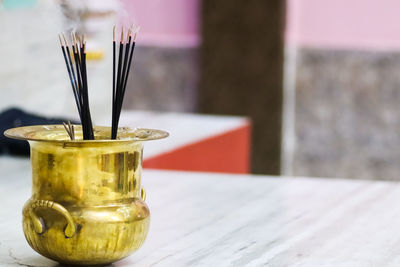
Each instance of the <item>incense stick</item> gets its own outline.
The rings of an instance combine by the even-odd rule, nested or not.
[[[60,36],[59,37],[61,46],[68,73],[70,78],[70,81],[82,126],[83,138],[85,140],[93,140],[94,138],[93,129],[90,112],[88,90],[87,78],[86,61],[86,43],[83,36],[81,38],[77,38],[75,34],[71,32],[71,40],[72,48],[73,60],[72,60],[70,51],[68,45],[68,43],[64,35],[62,34],[64,41],[64,45]],[[72,124],[71,126],[72,130],[73,128]]]
[[[117,123],[118,126],[121,111],[126,88],[128,77],[129,79],[130,68],[132,60],[133,54],[135,48],[136,38],[137,34],[140,29],[138,26],[134,32],[134,34],[132,46],[129,56],[128,66],[128,70],[124,79],[124,82],[122,88],[122,95],[119,100],[120,102],[118,106]]]
[[[71,140],[75,140],[74,126],[72,125],[70,121],[69,120],[67,125],[64,121],[63,124],[63,125],[65,129]]]
[[[129,76],[131,63],[135,45],[136,36],[139,29],[137,26],[136,30],[132,25],[129,29],[127,35],[125,45],[123,41],[124,38],[123,33],[123,29],[122,27],[118,62],[118,69],[116,87],[113,91],[112,124],[111,139],[117,139],[118,126],[124,97],[128,78]],[[115,61],[116,59],[115,54],[113,58]]]
[[[86,56],[86,42],[83,35],[80,37],[71,31],[71,44],[72,52],[69,48],[68,43],[63,33],[59,35],[60,44],[62,49],[64,59],[66,66],[78,111],[82,126],[83,140],[94,140],[94,136],[89,104],[88,81],[87,77]],[[128,30],[126,38],[124,38],[124,29],[122,26],[117,60],[116,27],[113,28],[113,73],[112,96],[112,111],[111,134],[111,139],[116,139],[118,134],[118,126],[128,79],[131,67],[132,59],[136,41],[136,37],[140,27],[131,26]],[[69,132],[71,138],[75,138],[73,131],[73,125],[68,125],[64,124],[64,126]]]
[[[123,41],[123,26],[121,32],[121,37],[120,42],[118,54],[119,54],[118,59],[117,79],[116,86],[115,96],[113,108],[114,117],[112,119],[112,128],[111,139],[116,139],[117,135],[117,130],[118,126],[117,121],[118,105],[117,105],[119,97],[120,97],[120,91],[122,74],[121,72],[123,52],[124,52]]]
[[[114,26],[113,29],[113,79],[112,98],[112,128],[111,132],[115,131],[114,130],[113,125],[114,125],[115,109],[116,89],[115,79],[116,63],[116,45],[115,34],[116,26]]]
[[[64,34],[62,34],[62,36],[64,40],[66,48],[67,55],[68,61],[72,75],[73,80],[74,84],[72,87],[74,95],[76,101],[77,109],[78,107],[79,116],[81,116],[81,108],[82,104],[81,101],[81,97],[80,97],[77,83],[74,70],[72,61],[71,57],[71,53],[69,49],[68,43],[66,39]]]

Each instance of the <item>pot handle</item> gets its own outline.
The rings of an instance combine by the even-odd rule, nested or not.
[[[67,225],[65,229],[64,228],[64,233],[67,238],[73,237],[76,231],[76,227],[72,217],[68,211],[61,205],[55,202],[48,200],[35,200],[31,205],[31,218],[33,222],[35,231],[39,234],[40,234],[46,231],[45,226],[42,218],[38,217],[35,211],[38,208],[49,208],[54,210],[61,214],[66,220],[67,221]]]
[[[141,198],[144,202],[146,199],[146,192],[144,188],[142,186],[141,189]]]

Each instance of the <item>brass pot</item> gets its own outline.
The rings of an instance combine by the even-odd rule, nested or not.
[[[95,140],[82,140],[82,129],[76,125],[76,140],[70,140],[62,125],[50,125],[46,126],[34,126],[14,128],[6,131],[5,135],[11,138],[28,140],[30,145],[33,183],[32,196],[26,203],[23,209],[23,229],[26,239],[31,247],[43,256],[65,264],[79,264],[86,265],[110,263],[122,259],[137,250],[143,243],[148,233],[150,217],[149,209],[145,203],[145,192],[141,185],[143,141],[168,137],[168,133],[156,130],[120,128],[118,140],[110,140],[110,127],[94,127]]]

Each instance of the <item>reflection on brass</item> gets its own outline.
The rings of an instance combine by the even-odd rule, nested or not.
[[[29,140],[31,151],[32,174],[33,178],[32,195],[23,208],[23,228],[26,239],[32,248],[44,256],[65,264],[79,264],[86,265],[111,263],[127,256],[135,251],[144,243],[149,227],[150,215],[149,210],[144,201],[146,196],[145,190],[141,186],[141,159],[144,139],[136,140],[132,130],[126,130],[126,140],[98,140],[110,129],[95,127],[96,140],[82,140],[82,133],[80,128],[76,127],[76,140],[71,140],[62,126],[50,126],[46,129],[44,125],[11,129],[4,134],[10,137]],[[166,137],[167,133],[160,131],[154,131],[148,139],[157,139]]]
[[[134,155],[136,154],[132,153],[129,153],[128,156],[128,168],[129,170],[134,169]]]
[[[134,152],[134,162],[133,167],[134,165],[134,170],[136,170],[139,166],[139,164],[141,164],[142,157],[140,156],[143,151],[143,148],[140,153],[137,151]]]

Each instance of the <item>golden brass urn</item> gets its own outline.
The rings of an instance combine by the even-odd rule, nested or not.
[[[82,129],[76,125],[76,140],[70,140],[62,125],[50,125],[48,126],[30,126],[6,130],[5,135],[11,138],[28,140],[31,148],[31,158],[33,183],[32,188],[32,196],[26,203],[23,209],[23,230],[29,245],[40,254],[61,263],[89,265],[110,263],[122,259],[135,251],[143,244],[149,228],[150,214],[145,202],[145,192],[141,184],[141,172],[143,149],[143,141],[165,138],[168,134],[160,130],[119,128],[118,140],[110,140],[110,127],[94,127],[95,140],[82,140]]]

